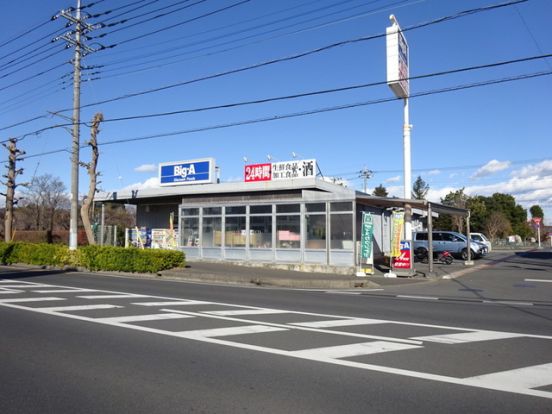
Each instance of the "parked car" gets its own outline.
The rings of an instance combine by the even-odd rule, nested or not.
[[[487,251],[490,252],[492,251],[492,244],[490,240],[482,233],[470,233],[470,237],[472,241],[475,241],[486,245],[487,247]]]
[[[467,260],[468,256],[467,244],[467,237],[460,233],[451,231],[432,231],[433,243],[433,249],[436,253],[444,251],[447,251],[463,260]],[[419,249],[423,249],[428,250],[428,234],[427,230],[422,232],[417,232],[413,234],[413,249],[415,252]],[[475,241],[469,243],[470,245],[472,258],[476,259],[486,255],[488,251],[486,245]]]

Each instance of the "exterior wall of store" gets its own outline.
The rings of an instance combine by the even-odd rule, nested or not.
[[[186,203],[181,206],[179,227],[182,248],[189,258],[292,264],[342,266],[351,267],[355,265],[355,244],[357,231],[355,223],[355,201],[290,200],[288,201],[278,200],[278,202],[222,203],[194,204]]]
[[[138,204],[136,212],[136,222],[138,227],[159,228],[169,228],[170,213],[174,213],[174,223],[176,227],[178,222],[179,204]]]

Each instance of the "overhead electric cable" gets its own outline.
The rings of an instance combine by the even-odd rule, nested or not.
[[[48,20],[42,23],[35,25],[29,29],[7,40],[2,43],[0,43],[0,48],[9,44],[33,32],[50,23],[52,19],[48,19]]]
[[[155,62],[157,67],[164,64],[158,58],[139,63],[135,60],[146,57],[150,59],[153,57],[173,52],[179,49],[183,49],[221,39],[228,39],[229,37],[256,30],[256,29],[263,28],[310,14],[325,10],[343,4],[343,2],[330,5],[312,10],[309,10],[298,14],[259,24],[232,32],[222,34],[205,39],[199,40],[182,45],[173,45],[169,48],[154,52],[145,53],[110,62],[104,62],[104,65],[116,65],[120,63],[124,63],[125,67],[113,70],[120,70],[126,67],[134,67]],[[238,39],[229,40],[210,46],[199,49],[204,50],[260,36],[277,31],[303,24],[311,21],[320,19],[364,6],[367,4],[361,4],[342,10],[335,11],[330,13],[305,20],[259,33],[252,34]],[[199,50],[195,50],[182,53],[178,53],[163,58],[162,60],[190,54]],[[199,34],[226,28],[228,27],[221,27],[208,31],[200,32]],[[396,3],[404,3],[410,0],[401,0]],[[186,37],[188,38],[198,36],[198,33]],[[133,61],[132,65],[128,65],[129,59]],[[378,2],[382,0],[376,0],[369,3]],[[111,72],[109,70],[104,72]]]
[[[187,113],[193,113],[251,105],[320,95],[385,85],[387,84],[387,80],[374,82],[308,92],[246,101],[235,102],[204,107],[194,108],[158,113],[137,115],[132,116],[104,119],[103,123],[124,121],[162,117],[177,115]],[[459,68],[413,76],[402,79],[398,79],[398,81],[411,81],[478,70],[491,68],[549,58],[552,54],[541,55],[521,58],[510,60]],[[67,123],[47,127],[28,133],[17,138],[22,139],[26,136],[39,134],[48,130],[74,125],[71,123]]]
[[[322,108],[260,118],[196,128],[138,137],[117,139],[109,141],[105,141],[97,145],[101,146],[140,141],[188,134],[254,124],[294,118],[317,114],[380,104],[401,100],[402,98],[393,96],[379,99]],[[465,84],[415,93],[410,95],[409,98],[415,98],[486,86],[552,75],[552,71],[540,72],[525,74],[503,78]],[[64,151],[66,149],[59,149],[51,152],[51,153]],[[39,156],[45,154],[35,154],[31,156]],[[82,144],[81,149],[87,146]],[[3,164],[8,161],[2,161]],[[20,157],[23,159],[28,157]]]
[[[66,50],[65,46],[63,48],[56,51],[48,55],[34,61],[22,67],[20,67],[11,71],[0,76],[0,79],[3,79],[11,75],[16,74],[25,69],[35,65],[36,64],[46,60]]]
[[[385,37],[387,33],[382,33],[353,39],[349,39],[285,57],[273,59],[248,66],[217,73],[190,80],[128,94],[83,105],[80,108],[84,108],[131,98],[175,88],[203,81],[243,72],[275,64],[294,60],[346,45],[362,42],[379,38]],[[528,1],[529,0],[515,0],[515,1],[463,11],[456,14],[440,18],[427,22],[407,27],[402,31],[412,30],[455,19],[479,12],[483,12]],[[56,112],[64,112],[72,109],[68,108]]]
[[[116,43],[106,47],[107,48],[113,48],[117,46],[131,42],[153,35],[160,33],[164,31],[170,30],[188,23],[223,12],[230,9],[234,8],[246,3],[250,2],[252,0],[242,0],[238,2],[195,17],[172,25],[167,26],[157,30],[139,35]],[[202,2],[207,0],[200,0],[198,3]]]
[[[178,2],[149,11],[135,16],[129,17],[117,22],[110,23],[102,22],[103,27],[112,27],[121,24],[125,24],[125,26],[99,35],[94,36],[91,38],[101,38],[114,33],[121,31],[126,30],[141,24],[148,23],[159,18],[171,15],[177,12],[191,7],[204,2],[208,0],[199,0],[192,4],[184,6],[180,8],[173,10],[169,12],[163,13],[141,21],[128,25],[126,23],[133,20],[164,10],[166,10],[181,4],[188,3],[192,0],[180,0]]]
[[[348,44],[352,44],[384,37],[386,34],[384,33],[342,41],[286,57],[266,61],[249,66],[218,73],[161,87],[124,95],[91,103],[85,105],[81,105],[81,108],[89,107],[153,93],[178,87],[205,80],[217,78],[232,74],[238,73],[286,61],[290,61]],[[443,17],[427,22],[411,26],[406,28],[402,31],[412,30],[452,20],[473,14],[510,6],[521,3],[527,2],[529,0],[515,0],[506,3],[502,3],[463,11],[455,14]],[[21,121],[15,125],[21,125],[47,116],[43,115],[25,121]],[[64,112],[72,110],[72,108],[67,109],[62,109],[54,112]],[[14,126],[0,128],[0,131],[8,129]]]

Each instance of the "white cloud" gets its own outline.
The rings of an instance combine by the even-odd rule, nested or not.
[[[492,160],[480,168],[473,174],[471,178],[479,178],[491,175],[497,172],[502,171],[510,167],[511,163],[510,161],[504,161]]]
[[[523,178],[534,176],[541,176],[552,175],[552,160],[546,160],[537,164],[529,165],[519,170],[515,170],[510,174],[514,177]]]
[[[157,170],[157,165],[155,164],[143,164],[133,169],[136,172],[156,172]]]
[[[135,183],[127,186],[121,189],[121,191],[128,190],[141,190],[155,188],[160,188],[159,181],[159,177],[155,176],[157,177],[152,177],[143,182]]]
[[[426,174],[429,176],[433,176],[441,174],[441,171],[437,169],[435,169],[430,171]]]
[[[401,176],[393,176],[395,177],[391,177],[383,181],[386,183],[397,182],[401,180]]]

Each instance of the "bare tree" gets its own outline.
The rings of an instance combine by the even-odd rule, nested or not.
[[[490,215],[486,221],[485,225],[486,231],[491,240],[495,240],[499,237],[503,237],[509,232],[511,232],[511,226],[510,222],[504,213],[495,211]]]
[[[28,211],[28,216],[32,217],[33,223],[28,227],[38,230],[46,230],[48,233],[48,238],[50,241],[52,232],[58,223],[63,210],[69,208],[70,202],[65,185],[60,179],[49,174],[45,174],[41,176],[34,177],[24,193],[24,200],[22,204]]]
[[[97,136],[99,132],[99,128],[100,124],[103,120],[103,113],[97,113],[92,121],[91,136],[90,140],[88,144],[91,148],[91,160],[87,163],[81,163],[81,166],[86,167],[89,177],[89,188],[87,196],[83,202],[81,209],[81,216],[89,244],[92,245],[96,244],[90,221],[90,209],[93,203],[98,183],[97,179],[99,175],[97,171],[97,167],[99,156],[99,152],[97,142]]]

